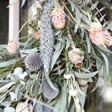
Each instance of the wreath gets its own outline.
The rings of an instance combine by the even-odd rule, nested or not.
[[[109,48],[112,44],[112,37],[111,33],[112,29],[112,24],[111,20],[105,20],[106,15],[101,13],[106,7],[106,6],[99,8],[97,7],[100,1],[88,0],[36,0],[29,9],[29,18],[20,30],[19,34],[27,23],[28,25],[28,35],[25,37],[21,37],[18,42],[16,35],[12,40],[8,41],[8,45],[0,45],[0,78],[1,76],[0,85],[0,108],[6,112],[84,112],[84,106],[85,102],[87,89],[92,85],[91,91],[95,91],[96,88],[103,87],[105,81],[109,72],[110,66],[111,52]],[[23,6],[26,0],[22,0],[22,4]]]

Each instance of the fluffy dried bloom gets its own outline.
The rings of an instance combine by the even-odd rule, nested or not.
[[[41,35],[40,36],[40,51],[42,59],[44,65],[44,69],[47,73],[48,71],[49,70],[52,57],[53,51],[54,40],[54,36],[51,24],[51,20],[50,11],[51,5],[50,3],[46,3],[43,8],[44,9],[40,18],[41,23],[40,24],[40,29],[39,31]]]
[[[25,64],[26,68],[27,68],[31,71],[35,71],[41,68],[42,64],[43,64],[42,61],[40,57],[40,53],[36,52],[32,53],[31,53],[26,56],[25,60]]]
[[[105,44],[106,39],[104,34],[102,30],[102,25],[98,23],[94,22],[96,23],[92,23],[89,30],[90,33],[89,34],[90,38],[93,44],[94,43],[96,45],[101,45]]]
[[[92,42],[93,43],[97,45],[101,45],[106,44],[107,46],[111,46],[112,44],[112,37],[108,31],[103,31],[102,26],[102,25],[98,23],[92,23],[90,27],[89,33],[90,31],[89,35]]]
[[[48,99],[52,99],[56,98],[59,94],[59,90],[57,86],[57,91],[53,89],[52,88],[48,83],[47,81],[44,81],[42,87],[42,92],[45,98],[46,97]]]
[[[56,8],[54,9],[53,9],[51,13],[52,17],[52,22],[55,28],[59,29],[63,29],[65,26],[66,22],[65,13],[63,9],[61,8]]]
[[[89,32],[92,33],[98,32],[102,31],[102,25],[100,23],[94,22],[93,22],[90,27]]]
[[[8,41],[7,47],[7,51],[12,54],[16,52],[16,51],[19,46],[20,45],[16,42],[13,41],[9,42]]]
[[[70,61],[72,61],[70,62],[74,64],[76,68],[80,68],[83,64],[84,57],[84,53],[78,48],[76,48],[74,47],[73,49],[68,52],[68,55]]]
[[[90,38],[93,44],[94,43],[96,45],[101,45],[105,44],[106,38],[106,37],[103,31],[99,32],[93,33],[90,33]]]

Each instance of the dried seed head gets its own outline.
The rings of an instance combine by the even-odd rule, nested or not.
[[[70,62],[74,64],[76,68],[80,68],[83,64],[84,57],[84,53],[78,48],[73,48],[72,50],[68,52],[68,55],[70,61],[72,61]]]
[[[57,88],[57,91],[53,89],[52,88],[47,82],[48,81],[44,81],[42,87],[42,92],[45,98],[46,97],[48,99],[52,99],[56,98],[59,94],[59,88]]]
[[[34,52],[35,53],[31,53],[26,56],[25,60],[25,64],[26,68],[27,68],[31,71],[35,71],[41,68],[43,64],[41,58],[40,57],[40,53]]]

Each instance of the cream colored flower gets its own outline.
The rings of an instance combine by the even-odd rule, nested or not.
[[[69,91],[70,96],[77,96],[78,92],[77,90],[72,89],[70,90]]]
[[[79,48],[75,48],[75,47],[70,51],[68,53],[69,60],[72,61],[70,62],[74,64],[76,68],[80,68],[83,64],[84,56],[84,54]]]
[[[69,79],[73,76],[70,74],[64,74],[64,78],[67,79]]]

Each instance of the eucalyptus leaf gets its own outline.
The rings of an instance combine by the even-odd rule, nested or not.
[[[83,73],[85,72],[81,73],[77,72],[74,71],[74,75],[79,78],[87,78],[85,79],[93,77],[98,73],[98,71],[89,73]]]
[[[12,101],[17,100],[17,95],[13,92],[8,93],[10,94],[11,100]]]
[[[26,1],[27,0],[22,0],[21,7],[23,7]]]
[[[8,61],[2,62],[0,62],[0,68],[9,66],[16,63],[17,60],[15,59],[13,59]]]
[[[97,6],[99,2],[100,1],[96,1],[94,4],[93,3],[90,9],[90,10],[94,10]]]
[[[105,63],[106,71],[106,75],[108,75],[109,71],[109,61],[106,54],[103,54],[105,53],[100,52],[104,59]]]
[[[62,51],[64,47],[64,42],[63,44],[62,42],[61,47],[58,51],[57,48],[60,46],[57,46],[56,51],[55,49],[54,53],[52,57],[51,66],[51,70],[52,70],[56,62]]]
[[[101,77],[99,77],[97,83],[97,87],[102,87],[104,84],[104,79]]]
[[[111,55],[112,52],[108,49],[107,49],[105,45],[105,47],[101,46],[97,46],[100,50],[106,53],[110,53]]]

